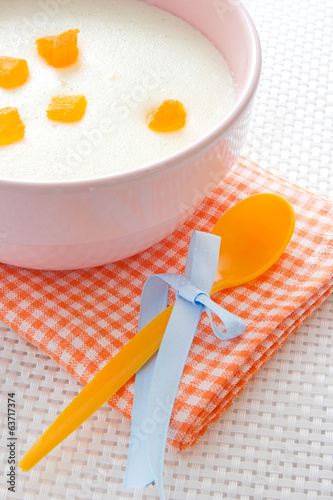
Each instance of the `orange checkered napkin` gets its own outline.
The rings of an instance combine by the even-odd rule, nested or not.
[[[192,217],[179,229],[160,243],[140,254],[117,263],[93,269],[68,272],[50,272],[34,271],[0,265],[0,319],[48,354],[85,385],[137,331],[141,291],[145,281],[152,273],[183,273],[188,247],[193,230],[209,231],[224,211],[247,196],[262,192],[271,192],[283,195],[293,204],[296,212],[296,227],[294,236],[287,250],[275,265],[262,276],[249,284],[220,292],[213,297],[221,306],[245,319],[247,323],[247,331],[242,337],[229,341],[220,342],[211,330],[208,318],[203,315],[185,367],[171,419],[168,440],[177,450],[192,446],[214,421],[220,417],[259,369],[288,337],[311,315],[333,289],[333,208],[330,203],[269,173],[246,159],[240,159],[223,183],[203,202]],[[130,418],[132,406],[134,383],[132,378],[109,402],[112,406]]]

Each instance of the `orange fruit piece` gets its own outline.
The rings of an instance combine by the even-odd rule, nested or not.
[[[52,98],[50,102],[49,106],[47,110],[47,114],[48,118],[55,121],[66,122],[74,122],[78,121],[82,119],[85,113],[87,103],[86,99],[84,95],[60,95]]]
[[[148,120],[148,125],[150,129],[156,132],[167,133],[177,131],[181,129],[185,126],[186,120],[186,113],[183,105],[180,101],[174,100],[165,100],[154,112],[149,115]]]
[[[0,57],[0,86],[7,89],[11,89],[21,85],[25,83],[29,75],[29,71],[28,66],[26,60],[12,57],[2,56],[4,57]]]
[[[58,68],[65,67],[74,63],[78,59],[79,51],[77,44],[77,35],[80,31],[77,29],[71,29],[57,36],[49,36],[40,38],[36,40],[37,50],[40,55],[52,66]]]
[[[24,137],[25,131],[25,126],[22,121],[19,114],[17,108],[11,107],[7,107],[0,110],[0,145],[6,145],[20,140]]]

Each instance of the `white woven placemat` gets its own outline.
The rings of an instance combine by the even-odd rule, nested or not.
[[[282,348],[265,366],[224,415],[192,450],[178,453],[169,448],[166,458],[165,481],[170,500],[262,500],[329,500],[333,496],[333,301],[332,295],[316,313]],[[263,45],[264,61],[263,75],[248,139],[243,154],[275,173],[333,201],[333,123],[333,4],[332,0],[246,0],[246,5],[257,25]],[[17,472],[17,493],[9,493],[6,486],[7,458],[7,393],[16,392],[17,447],[20,457],[55,418],[60,405],[68,404],[81,388],[80,384],[35,347],[4,326],[0,326],[0,374],[1,388],[0,415],[1,435],[0,458],[0,499],[15,498],[22,500],[114,500],[137,499],[157,500],[156,488],[152,486],[142,491],[127,490],[122,487],[131,423],[106,405],[29,473]]]

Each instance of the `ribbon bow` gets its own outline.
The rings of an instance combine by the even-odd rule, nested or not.
[[[145,283],[142,294],[139,321],[139,330],[142,328],[167,307],[169,290],[170,286],[176,290],[176,301],[172,312],[159,350],[136,374],[131,433],[127,466],[124,484],[130,488],[141,488],[155,482],[162,500],[164,499],[163,476],[163,469],[165,449],[169,424],[181,377],[202,312],[206,311],[210,318],[213,331],[220,340],[230,340],[245,332],[245,324],[241,319],[225,310],[210,299],[209,292],[213,284],[219,259],[220,237],[209,233],[194,231],[189,247],[184,276],[176,274],[160,274],[151,276]],[[224,324],[226,331],[221,330],[213,323],[212,312],[216,314]]]

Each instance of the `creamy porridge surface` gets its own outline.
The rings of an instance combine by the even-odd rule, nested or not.
[[[177,17],[137,0],[64,0],[44,3],[36,0],[0,0],[1,23],[0,30],[0,55],[26,58],[30,71],[30,77],[27,83],[13,90],[0,89],[0,108],[16,106],[26,127],[25,138],[21,141],[0,148],[0,178],[6,179],[50,181],[92,178],[133,169],[169,156],[187,147],[211,131],[230,110],[236,99],[232,76],[220,52],[197,30]],[[67,68],[56,69],[48,65],[37,53],[34,42],[38,37],[58,34],[72,28],[78,28],[79,61]],[[181,130],[170,134],[161,134],[151,131],[147,126],[147,115],[167,98],[182,101],[187,113],[186,127]],[[85,94],[88,103],[86,114],[80,122],[68,124],[52,122],[45,115],[50,98],[59,94]]]

